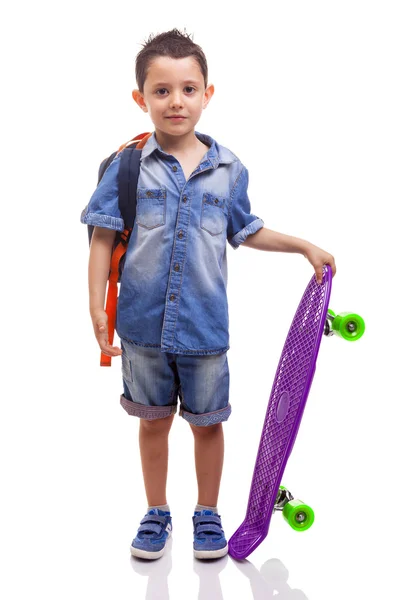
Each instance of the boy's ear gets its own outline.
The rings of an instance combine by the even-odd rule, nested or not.
[[[215,89],[213,84],[209,84],[211,85],[208,85],[204,93],[203,108],[204,109],[206,108],[214,93],[214,91]]]
[[[145,102],[144,97],[139,90],[136,89],[132,91],[132,95],[133,99],[144,112],[148,112],[148,110]]]

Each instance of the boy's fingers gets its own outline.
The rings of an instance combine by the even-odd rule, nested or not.
[[[317,282],[319,284],[323,283],[322,282],[322,278],[323,272],[322,267],[316,267],[315,270]]]
[[[109,343],[108,336],[108,334],[103,334],[105,335],[98,336],[97,341],[98,339],[98,342],[102,351],[108,351],[111,347]]]
[[[329,265],[331,267],[332,271],[332,276],[334,277],[336,273],[336,266],[334,258],[332,256],[332,258],[326,261],[325,264]]]
[[[108,320],[107,316],[105,313],[104,316],[98,316],[98,321],[94,317],[93,323],[94,325],[95,335],[101,351],[104,355],[112,357],[117,356],[122,354],[122,350],[117,346],[113,346],[109,343]]]
[[[108,344],[104,346],[100,344],[100,346],[102,353],[108,356],[117,356],[122,354],[122,351],[119,347],[115,346],[111,346]]]
[[[108,338],[107,334],[106,336],[99,337],[98,340],[99,345],[102,352],[103,353],[109,356],[116,356],[122,354],[122,350],[117,346],[113,346],[109,344]]]

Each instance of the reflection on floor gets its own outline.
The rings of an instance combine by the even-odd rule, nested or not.
[[[219,575],[231,561],[249,581],[251,590],[254,600],[308,600],[306,595],[300,590],[291,588],[288,584],[289,572],[282,562],[278,559],[269,559],[263,564],[259,571],[249,560],[237,561],[227,555],[221,559],[207,561],[193,560],[193,570],[199,577],[199,589],[198,600],[224,600]],[[148,578],[145,600],[170,600],[168,585],[168,577],[172,569],[172,537],[167,543],[164,556],[160,559],[155,561],[148,561],[131,557],[132,568],[137,573]]]

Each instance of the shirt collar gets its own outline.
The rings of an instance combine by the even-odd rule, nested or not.
[[[213,138],[205,134],[195,131],[196,137],[202,142],[209,146],[209,148],[202,162],[209,161],[215,170],[219,164],[233,162],[230,156],[226,156],[226,155],[218,145]],[[156,139],[154,131],[151,136],[147,141],[142,150],[141,161],[149,156],[156,150],[164,157],[170,157],[171,155],[164,152]]]

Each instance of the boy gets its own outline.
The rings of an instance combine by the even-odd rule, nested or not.
[[[195,127],[215,90],[207,81],[207,62],[202,50],[189,36],[175,29],[148,39],[136,59],[137,88],[132,94],[139,107],[151,117],[155,130],[143,147],[137,195],[137,211],[120,286],[116,329],[121,340],[121,349],[108,343],[107,316],[104,310],[105,291],[115,231],[125,229],[118,207],[117,178],[120,154],[115,157],[81,217],[83,223],[94,225],[89,262],[90,311],[97,340],[103,353],[110,356],[122,355],[123,391],[120,401],[127,413],[140,418],[139,443],[148,510],[131,545],[131,554],[142,558],[155,559],[163,554],[166,541],[172,529],[171,516],[166,496],[168,437],[179,395],[181,416],[189,422],[194,436],[198,499],[193,516],[194,554],[198,559],[223,557],[228,548],[217,506],[224,448],[222,424],[230,415],[227,351],[229,347],[228,327],[226,239],[234,249],[241,245],[262,250],[302,253],[313,266],[320,282],[324,263],[336,271],[333,256],[308,242],[263,228],[263,221],[251,213],[247,194],[248,172],[235,155],[208,136],[195,132]]]

